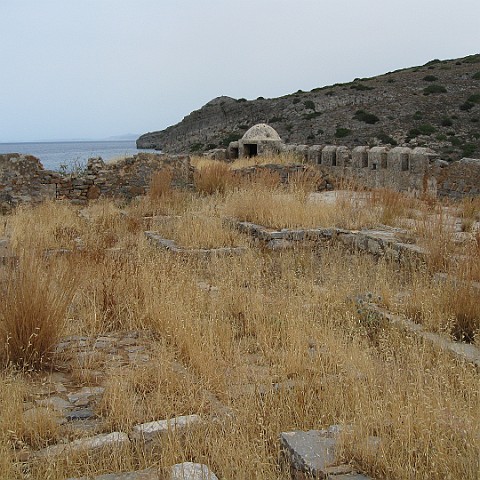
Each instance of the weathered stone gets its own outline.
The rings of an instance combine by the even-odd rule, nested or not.
[[[304,432],[300,431],[284,432],[280,434],[280,438],[281,444],[293,468],[300,471],[316,476],[323,476],[327,467],[334,466],[336,461],[335,456],[336,439],[325,435],[324,431],[315,430]]]
[[[130,434],[131,439],[144,441],[146,442],[154,440],[170,432],[182,431],[189,427],[201,422],[201,417],[197,415],[190,415],[186,416],[180,416],[169,419],[145,423],[134,426]]]
[[[73,408],[73,404],[69,402],[60,397],[56,396],[52,396],[45,399],[40,400],[36,400],[37,405],[53,409],[62,412],[69,409]]]
[[[79,439],[69,443],[54,445],[38,451],[34,454],[36,458],[44,458],[55,457],[63,455],[78,454],[83,454],[98,451],[107,448],[116,448],[128,446],[130,442],[127,434],[119,432],[114,432],[107,434],[103,434],[88,438]]]
[[[335,146],[327,146],[323,148],[321,158],[321,165],[324,166],[336,166],[336,155],[337,147]]]
[[[92,410],[88,409],[81,409],[77,410],[74,410],[70,412],[65,415],[66,420],[71,421],[84,420],[91,419],[96,417],[96,415]]]
[[[205,465],[196,463],[188,462],[178,464],[174,465],[171,469],[170,476],[170,480],[218,480],[218,477]]]
[[[84,387],[77,392],[68,394],[67,397],[70,402],[77,405],[79,401],[86,400],[88,404],[88,401],[92,398],[90,397],[98,396],[102,395],[106,389],[103,387]]]
[[[92,200],[98,199],[100,196],[101,192],[99,187],[95,185],[91,185],[88,189],[87,195],[87,199]]]

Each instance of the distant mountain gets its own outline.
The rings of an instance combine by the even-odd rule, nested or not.
[[[399,70],[370,78],[358,78],[348,83],[316,88],[309,92],[299,91],[279,98],[250,100],[221,97],[212,100],[200,109],[189,114],[179,123],[161,131],[144,134],[137,141],[137,148],[157,148],[170,153],[200,152],[214,148],[227,146],[230,141],[240,138],[247,129],[257,123],[267,123],[274,127],[285,142],[301,144],[341,144],[349,146],[386,144],[416,146],[428,146],[441,153],[444,159],[453,159],[480,154],[480,53],[462,58],[450,60],[433,60],[422,66]]]

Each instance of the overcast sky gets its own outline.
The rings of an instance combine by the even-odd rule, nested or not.
[[[384,73],[401,68],[423,64],[434,58],[447,59],[480,52],[480,0],[88,0],[0,0],[0,142],[30,141],[75,138],[101,138],[128,133],[142,133],[166,128],[215,97],[225,95],[240,98],[275,97],[297,91]]]

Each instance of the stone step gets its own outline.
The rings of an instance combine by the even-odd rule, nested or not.
[[[284,455],[291,467],[296,479],[306,478],[310,478],[342,480],[371,480],[370,478],[356,472],[351,465],[339,463],[336,458],[337,437],[340,432],[347,428],[338,425],[334,425],[325,430],[296,431],[284,432],[280,434],[280,442]]]

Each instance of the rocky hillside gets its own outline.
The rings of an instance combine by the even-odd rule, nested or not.
[[[463,58],[451,60],[433,60],[422,66],[405,69],[370,78],[358,78],[349,83],[316,88],[309,92],[300,91],[279,98],[250,100],[218,97],[187,116],[179,123],[162,131],[144,134],[137,141],[138,148],[156,148],[171,153],[200,152],[220,147],[226,147],[230,141],[240,138],[249,127],[256,123],[265,122],[274,127],[285,142],[303,144],[341,144],[350,146],[386,144],[416,146],[428,146],[440,152],[444,159],[456,159],[466,156],[478,156],[480,152],[480,53]]]

